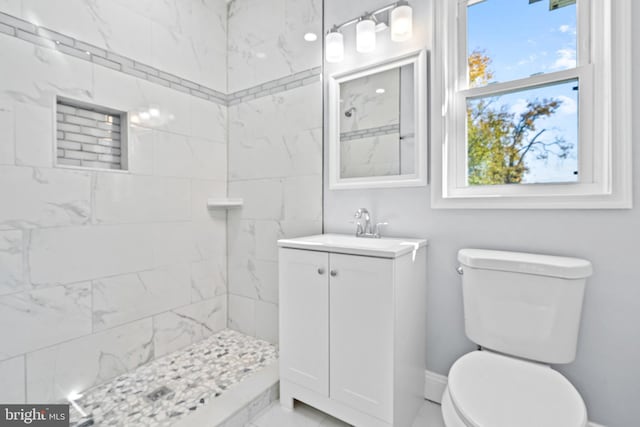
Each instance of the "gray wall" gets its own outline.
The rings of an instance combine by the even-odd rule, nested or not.
[[[583,320],[577,358],[573,364],[557,367],[578,389],[586,401],[590,420],[612,427],[629,427],[638,423],[640,412],[637,401],[640,396],[640,288],[635,267],[640,252],[637,247],[640,230],[640,209],[612,211],[582,210],[578,211],[436,210],[430,208],[430,187],[403,189],[330,191],[325,170],[325,187],[324,216],[325,232],[352,232],[352,225],[347,222],[358,207],[367,207],[373,212],[374,220],[391,222],[385,233],[390,236],[424,237],[429,239],[428,308],[428,323],[424,326],[427,343],[427,369],[446,375],[452,363],[463,354],[474,349],[474,344],[465,337],[460,279],[455,272],[457,249],[465,247],[476,247],[527,251],[583,257],[592,261],[595,273],[588,283],[584,305]],[[337,0],[325,0],[325,28],[342,20],[381,5],[386,1],[364,0],[356,7]],[[414,24],[417,28],[414,41],[401,48],[409,51],[418,46],[430,47],[430,0],[414,0]],[[374,62],[390,52],[393,46],[384,41],[374,56],[348,56],[339,69]],[[639,84],[637,70],[640,63],[640,42],[633,45],[634,81]],[[640,111],[637,106],[640,89],[634,84],[634,119],[640,122]],[[634,22],[640,20],[640,5],[634,4],[633,13]],[[640,150],[634,151],[634,168],[639,168]],[[334,66],[326,66],[326,76],[339,70]],[[640,40],[640,28],[633,29],[633,40]],[[636,177],[634,194],[636,202],[640,194],[639,187]],[[352,46],[347,46],[347,52],[353,52]],[[325,139],[325,160],[327,143]]]

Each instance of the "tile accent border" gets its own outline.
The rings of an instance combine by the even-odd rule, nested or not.
[[[317,67],[300,72],[281,78],[263,83],[256,86],[238,91],[228,95],[228,105],[234,105],[254,99],[275,94],[292,89],[309,85],[320,81],[321,77],[321,67]]]
[[[216,103],[226,105],[228,97],[223,93],[204,86],[121,55],[111,52],[60,33],[31,23],[25,20],[0,12],[0,32],[26,41],[42,47],[51,49],[136,77]]]
[[[0,34],[6,34],[45,48],[51,49],[99,65],[172,89],[224,106],[235,105],[253,99],[270,95],[314,83],[321,80],[321,67],[317,67],[271,81],[230,94],[226,94],[151,66],[52,30],[38,26],[30,22],[17,17],[0,12]]]
[[[370,128],[347,132],[345,132],[340,134],[340,141],[349,141],[353,140],[366,138],[371,137],[388,135],[400,132],[399,124],[395,124],[393,125],[388,125],[374,128]]]

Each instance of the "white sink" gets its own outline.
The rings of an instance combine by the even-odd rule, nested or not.
[[[352,235],[336,234],[323,234],[298,238],[277,240],[279,247],[349,254],[388,258],[395,258],[408,253],[415,251],[419,248],[426,245],[427,241],[422,239],[378,238],[380,239],[356,237]]]

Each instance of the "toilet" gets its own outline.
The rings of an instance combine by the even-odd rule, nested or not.
[[[462,279],[466,335],[482,348],[459,358],[451,368],[442,401],[442,412],[446,427],[585,427],[588,421],[586,407],[579,393],[567,379],[548,365],[571,363],[575,357],[586,278],[592,274],[591,262],[581,259],[534,254],[475,249],[463,249],[458,252],[459,269]]]

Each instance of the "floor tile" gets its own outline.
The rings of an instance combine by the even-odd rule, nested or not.
[[[297,402],[294,411],[290,412],[282,408],[279,402],[275,402],[253,421],[248,427],[349,427],[349,424],[345,423],[304,404]],[[425,401],[420,410],[418,415],[412,427],[444,427],[444,423],[442,417],[439,405],[433,402]]]
[[[441,408],[438,404],[425,400],[425,402],[420,409],[418,416],[414,422],[413,427],[444,427],[444,422],[442,417]]]
[[[256,427],[319,427],[327,415],[307,405],[296,403],[295,407],[293,411],[288,411],[282,408],[279,401],[276,401],[257,418],[251,424]]]
[[[351,425],[330,416],[328,416],[320,423],[320,427],[351,427]]]

